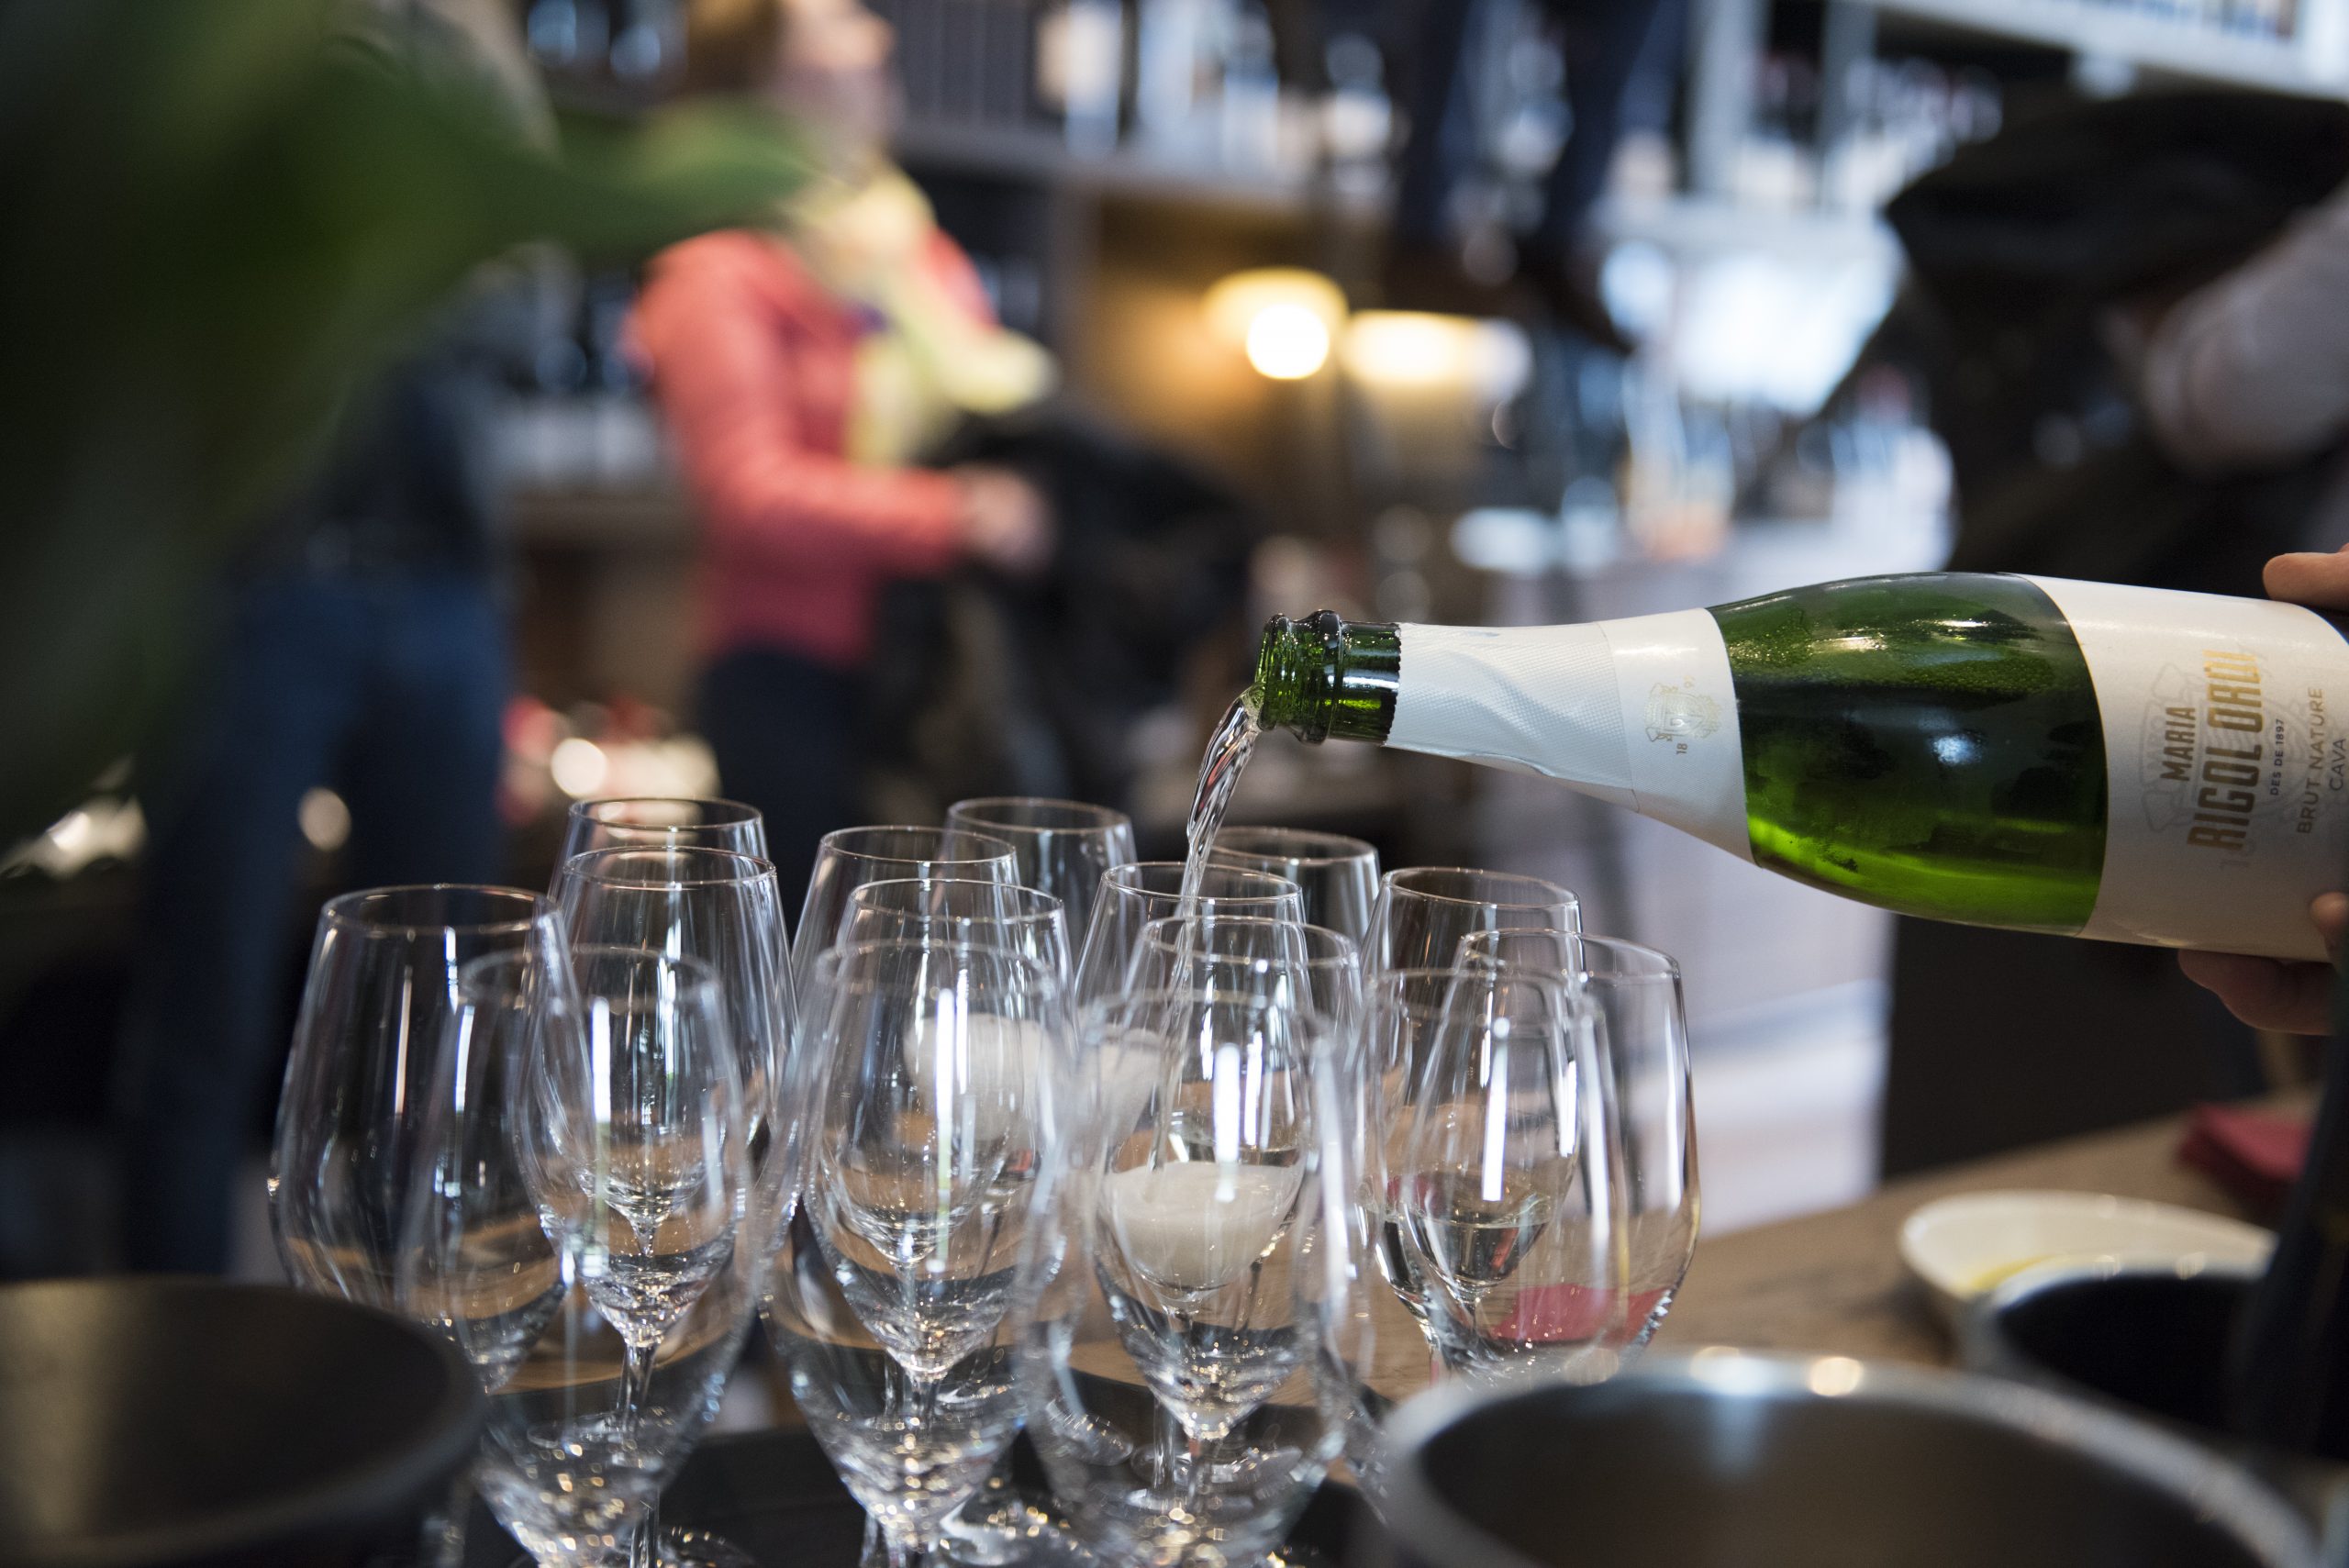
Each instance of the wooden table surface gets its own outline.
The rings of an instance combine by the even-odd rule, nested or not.
[[[1712,1343],[1935,1363],[1948,1362],[1954,1349],[1919,1287],[1906,1276],[1897,1252],[1898,1231],[1908,1215],[1923,1203],[1959,1192],[2029,1188],[2101,1193],[2154,1200],[2234,1218],[2251,1218],[2221,1187],[2176,1158],[2186,1118],[2176,1117],[2032,1148],[1896,1181],[1854,1206],[1700,1241],[1682,1289],[1653,1343],[1661,1351],[1684,1352]]]

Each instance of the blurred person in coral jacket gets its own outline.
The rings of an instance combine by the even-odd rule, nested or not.
[[[688,12],[688,85],[771,102],[807,134],[819,173],[765,228],[713,232],[656,258],[631,327],[703,528],[700,726],[715,751],[725,792],[762,809],[788,898],[805,884],[820,834],[857,820],[859,677],[874,649],[877,603],[893,581],[941,575],[966,563],[1024,578],[1050,563],[1055,530],[1048,502],[1024,477],[987,465],[925,470],[917,462],[966,416],[1005,414],[1043,397],[1054,380],[1051,359],[1032,342],[998,326],[969,259],[937,226],[926,199],[886,154],[896,113],[891,28],[854,0],[695,0]]]

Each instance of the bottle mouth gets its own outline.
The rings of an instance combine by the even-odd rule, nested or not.
[[[1275,616],[1267,620],[1260,643],[1254,678],[1244,699],[1264,728],[1284,728],[1310,743],[1336,738],[1382,741],[1391,719],[1399,660],[1397,628],[1392,625],[1352,622],[1325,608],[1300,618]]]
[[[1286,728],[1308,741],[1318,742],[1328,736],[1329,695],[1336,684],[1343,623],[1332,611],[1321,610],[1297,619],[1275,614],[1266,621],[1260,642],[1254,677],[1245,699],[1264,728]]]

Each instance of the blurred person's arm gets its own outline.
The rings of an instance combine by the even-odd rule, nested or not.
[[[2183,466],[2204,471],[2281,464],[2318,451],[2349,433],[2349,185],[2301,217],[2280,239],[2242,265],[2185,298],[2166,313],[2146,348],[2141,383],[2145,406],[2162,447]]]
[[[643,293],[633,325],[636,342],[651,365],[653,386],[677,456],[718,554],[798,566],[852,563],[903,575],[929,575],[945,571],[965,549],[968,486],[947,475],[919,470],[867,466],[801,445],[791,426],[800,368],[785,336],[766,328],[776,308],[738,251],[704,240],[668,253]]]
[[[2236,1017],[2254,1027],[2289,1033],[2321,1034],[2330,1031],[2335,970],[2331,962],[2299,962],[2230,953],[2187,951],[2180,953],[2180,965],[2188,978],[2217,995]],[[2324,611],[2349,612],[2349,546],[2338,553],[2294,552],[2271,559],[2264,573],[2269,596]],[[2312,902],[2310,913],[2336,962],[2344,929],[2349,929],[2349,895],[2328,892]]]

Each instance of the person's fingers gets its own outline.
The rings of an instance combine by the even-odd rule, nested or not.
[[[2266,564],[2262,574],[2266,590],[2272,598],[2318,608],[2349,609],[2349,546],[2335,553],[2293,552],[2275,556]]]
[[[2319,1034],[2328,1031],[2333,973],[2329,965],[2316,963],[2294,963],[2244,955],[2201,951],[2181,951],[2178,962],[2188,979],[2217,995],[2238,1018],[2253,1027],[2293,1033]]]
[[[2321,895],[2311,902],[2310,915],[2324,942],[2329,958],[2337,965],[2342,956],[2341,950],[2344,932],[2349,932],[2349,893],[2332,892]]]

